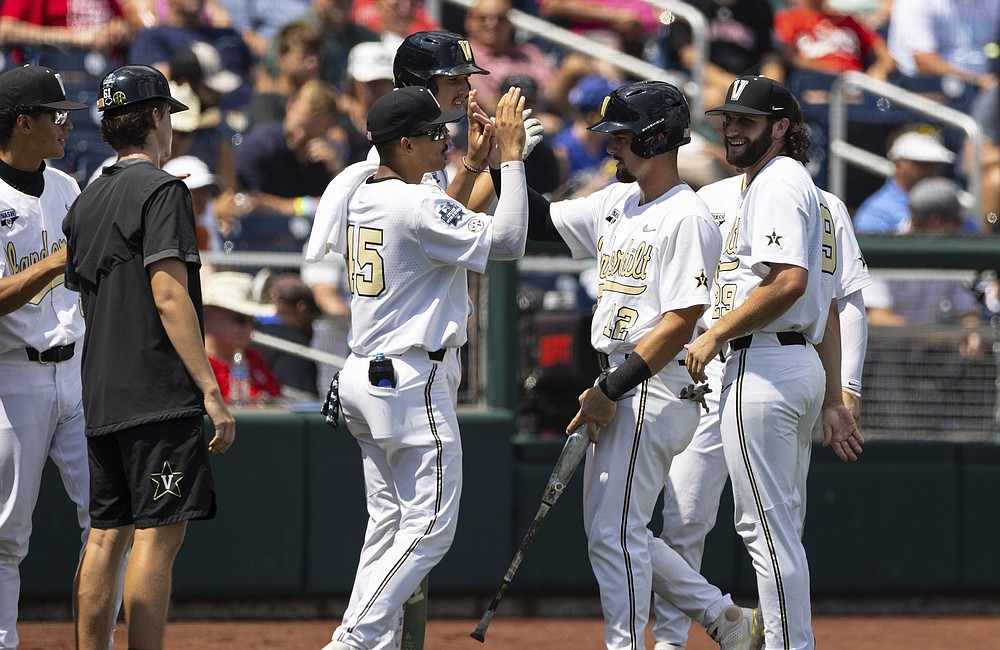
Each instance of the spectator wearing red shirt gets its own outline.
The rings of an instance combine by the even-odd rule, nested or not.
[[[351,17],[354,22],[380,35],[384,43],[394,50],[400,45],[405,37],[414,32],[440,30],[441,28],[428,14],[420,0],[356,0],[353,6]]]
[[[0,5],[0,45],[9,46],[39,45],[100,51],[106,53],[125,47],[133,37],[134,29],[123,16],[123,3],[119,0],[4,0]]]
[[[204,326],[206,351],[224,399],[230,403],[230,364],[236,351],[241,349],[249,365],[250,397],[253,402],[266,401],[282,396],[279,382],[264,360],[260,352],[251,346],[250,342],[255,317],[274,316],[276,312],[275,305],[259,303],[251,298],[253,279],[249,274],[234,272],[218,272],[204,277],[203,284]]]
[[[851,16],[841,14],[829,8],[824,0],[792,0],[792,7],[775,13],[775,37],[785,49],[788,64],[795,69],[826,72],[835,74],[846,71],[862,71],[884,81],[895,68],[895,64],[882,37]]]

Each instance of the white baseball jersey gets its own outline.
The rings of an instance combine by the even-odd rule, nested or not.
[[[44,171],[45,188],[40,197],[26,195],[0,180],[0,242],[4,248],[0,258],[0,276],[11,276],[65,246],[65,238],[62,231],[62,219],[80,191],[76,181],[61,171],[47,166]],[[22,307],[0,319],[0,352],[30,346],[40,351],[82,339],[84,331],[84,322],[79,310],[79,295],[65,288],[61,274]]]
[[[807,290],[788,310],[759,330],[765,332],[800,331],[811,344],[822,340],[830,303],[834,296],[833,282],[837,264],[835,234],[832,217],[810,175],[802,164],[785,156],[778,156],[770,161],[739,194],[730,231],[727,237],[718,269],[712,319],[717,320],[744,301],[768,273],[770,263],[790,264],[808,270]],[[788,205],[796,206],[794,213],[788,213]],[[765,184],[767,190],[755,191]]]
[[[833,220],[836,245],[836,269],[834,273],[835,298],[841,299],[871,284],[872,280],[856,237],[851,218],[846,206],[842,200],[835,195],[824,190],[820,190],[824,203],[827,207]],[[707,204],[714,220],[720,228],[724,236],[729,234],[732,221],[744,190],[745,176],[741,174],[706,185],[699,189],[697,193]],[[711,312],[706,312],[701,322],[706,329],[711,325]]]
[[[594,257],[599,261],[598,299],[592,327],[592,345],[596,350],[609,354],[630,352],[639,340],[655,326],[666,312],[696,305],[710,305],[711,281],[721,245],[721,237],[704,204],[686,184],[679,185],[645,205],[639,205],[640,193],[637,184],[616,183],[587,197],[551,204],[552,220],[575,258]]]
[[[646,526],[674,456],[688,444],[699,420],[699,406],[678,396],[690,380],[685,368],[671,360],[655,375],[618,401],[615,416],[601,431],[600,444],[592,447],[584,470],[584,516],[592,567],[600,585],[607,648],[642,648],[650,591],[653,587],[707,627],[733,601],[700,577],[676,551],[652,535]],[[638,184],[614,184],[587,197],[550,205],[551,219],[575,257],[593,256],[599,260],[598,299],[592,327],[592,345],[609,356],[611,365],[620,363],[669,311],[709,304],[711,282],[723,240],[705,205],[687,185],[681,184],[642,206]]]
[[[707,367],[708,383],[713,391],[705,396],[709,411],[702,414],[697,431],[688,447],[673,459],[664,495],[662,537],[673,547],[680,549],[684,558],[695,568],[700,568],[704,550],[705,538],[715,525],[720,501],[728,476],[719,425],[719,407],[724,363],[715,358]],[[833,217],[837,247],[837,270],[834,275],[836,296],[840,299],[870,284],[871,279],[856,239],[849,214],[843,202],[833,194],[821,191]],[[707,204],[722,233],[728,234],[744,188],[745,176],[741,174],[701,187],[697,193]],[[654,605],[656,622],[653,628],[653,641],[682,645],[686,642],[691,623],[690,618],[667,600],[656,595]],[[707,329],[711,324],[711,312],[706,312],[698,326]],[[844,338],[844,346],[855,343]]]
[[[346,258],[351,297],[352,326],[349,338],[350,350],[363,357],[382,351],[385,355],[402,353],[413,346],[433,350],[462,346],[467,340],[467,320],[473,310],[468,294],[467,271],[484,272],[492,241],[492,216],[470,211],[449,197],[438,187],[425,184],[411,185],[394,178],[362,184],[349,202]]]

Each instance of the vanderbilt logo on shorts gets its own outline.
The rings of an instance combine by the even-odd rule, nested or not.
[[[148,475],[150,479],[156,486],[153,499],[155,501],[168,494],[178,497],[182,496],[179,485],[183,477],[183,472],[174,472],[169,463],[166,460],[160,473]]]

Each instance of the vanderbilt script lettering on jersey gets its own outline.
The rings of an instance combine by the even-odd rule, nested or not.
[[[605,291],[609,291],[631,295],[641,295],[646,289],[645,283],[648,264],[652,255],[653,248],[649,243],[641,241],[637,244],[631,239],[626,247],[601,255],[600,266],[600,275],[599,296]],[[644,283],[639,285],[633,284],[629,280],[638,280]],[[603,244],[603,237],[597,244],[600,249]],[[611,278],[616,276],[619,280],[611,280]]]
[[[647,242],[631,240],[625,247],[601,255],[599,272],[601,281],[598,287],[599,300],[607,292],[635,296],[643,294],[646,290],[647,269],[653,252],[653,246]],[[632,307],[612,305],[609,319],[602,331],[605,336],[614,340],[625,340],[634,324],[639,321],[639,312]],[[603,249],[604,237],[598,240],[598,250]]]
[[[42,231],[42,245],[40,250],[18,251],[13,241],[8,241],[4,251],[6,258],[7,266],[14,274],[25,270],[42,259],[64,247],[66,243],[66,239],[60,239],[50,246],[47,231]],[[63,284],[65,275],[61,274],[27,301],[29,304],[36,305],[53,289]]]

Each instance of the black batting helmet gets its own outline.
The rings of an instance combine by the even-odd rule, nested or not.
[[[674,85],[659,81],[644,81],[627,84],[616,89],[605,99],[601,110],[602,120],[588,129],[607,133],[630,130],[635,133],[630,149],[637,155],[647,159],[673,150],[691,141],[690,112],[686,98]],[[653,141],[658,134],[664,134],[664,138],[658,142]]]
[[[188,110],[187,106],[171,97],[169,84],[165,76],[157,69],[144,65],[126,65],[111,72],[103,80],[101,86],[101,96],[98,101],[98,110],[103,111],[120,108],[145,100],[157,98],[165,100],[170,106],[170,113]]]
[[[421,31],[408,35],[397,49],[393,65],[394,85],[398,88],[406,86],[425,86],[436,94],[437,88],[431,78],[437,75],[456,76],[475,74],[489,74],[488,71],[476,65],[469,41],[455,33],[443,31]]]

